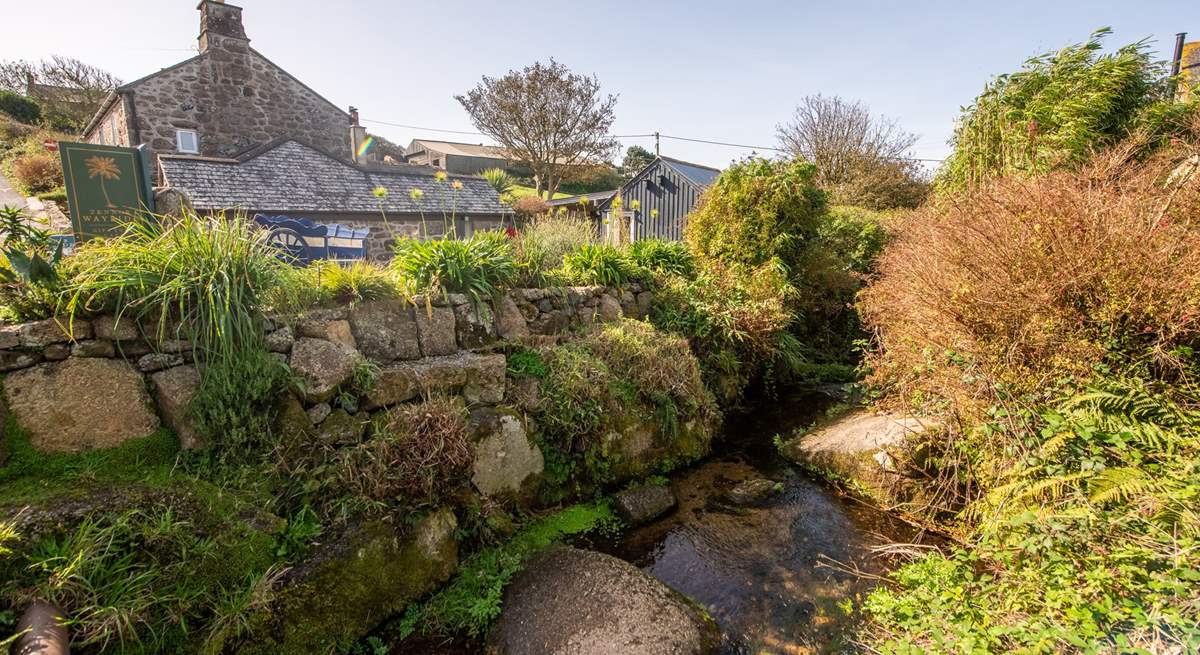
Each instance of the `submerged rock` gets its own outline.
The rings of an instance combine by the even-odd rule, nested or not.
[[[624,490],[614,495],[614,507],[619,517],[628,524],[638,525],[650,522],[675,508],[677,500],[674,494],[667,485],[645,485]]]
[[[735,506],[747,506],[756,505],[763,502],[768,498],[782,492],[782,484],[768,479],[758,478],[753,478],[737,484],[730,491],[725,494],[724,499]]]
[[[605,554],[566,547],[551,547],[533,558],[506,591],[503,610],[486,649],[490,655],[705,655],[716,652],[720,644],[720,633],[714,621],[695,603],[629,563]]]

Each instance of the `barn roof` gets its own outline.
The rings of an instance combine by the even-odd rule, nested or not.
[[[701,187],[707,187],[719,176],[720,170],[714,168],[667,157],[660,156],[659,159],[685,177],[696,184]]]

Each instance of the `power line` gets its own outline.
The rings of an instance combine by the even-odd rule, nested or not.
[[[479,136],[488,136],[482,133],[469,131],[442,129],[402,124],[384,121],[369,119],[362,119],[362,122],[372,123],[390,126],[424,131],[446,133]]]
[[[613,138],[623,139],[632,138],[661,138],[687,142],[764,151],[786,153],[787,150],[775,147],[728,142],[677,136],[658,133],[643,134],[609,135]],[[368,119],[363,119],[364,122],[423,131],[474,136],[489,136],[480,132],[434,128],[396,123],[392,122]],[[940,163],[943,159],[902,157],[887,157],[891,159]]]

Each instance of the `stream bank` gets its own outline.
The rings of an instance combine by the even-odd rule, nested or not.
[[[722,655],[794,655],[841,652],[855,617],[842,609],[848,601],[856,601],[877,584],[872,577],[885,574],[894,562],[874,549],[890,544],[929,541],[909,524],[841,493],[789,463],[777,454],[773,436],[784,438],[817,422],[835,402],[829,396],[809,390],[795,390],[758,405],[753,412],[727,416],[725,433],[711,457],[674,475],[669,484],[679,503],[676,509],[659,519],[612,537],[585,537],[575,545],[614,555],[631,563],[703,606],[722,629]],[[462,655],[483,652],[482,644],[434,639],[409,639],[392,652]],[[728,493],[741,482],[757,479],[776,481],[775,492],[760,503],[740,507],[728,501]]]

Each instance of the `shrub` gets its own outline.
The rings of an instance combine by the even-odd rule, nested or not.
[[[628,257],[637,266],[657,273],[689,277],[695,274],[695,261],[683,243],[658,239],[643,239],[630,244],[628,251]]]
[[[467,413],[460,401],[448,398],[432,398],[419,403],[400,405],[386,412],[382,419],[375,422],[375,434],[365,442],[337,453],[334,468],[333,486],[339,495],[350,495],[381,503],[399,502],[412,508],[433,504],[460,483],[468,480],[473,457],[473,453],[467,430]]]
[[[562,275],[572,283],[579,285],[600,285],[610,287],[620,287],[644,277],[644,272],[631,262],[619,248],[606,244],[585,244],[566,254],[563,260]]]
[[[910,400],[949,398],[959,410],[977,418],[995,396],[996,384],[1020,395],[1065,376],[1087,377],[1101,363],[1138,364],[1166,374],[1179,369],[1179,347],[1195,348],[1200,331],[1194,318],[1200,306],[1200,191],[1194,166],[1175,167],[1191,150],[1161,156],[1144,165],[1130,162],[1134,144],[1105,154],[1079,172],[1060,172],[1033,179],[1003,179],[984,186],[965,198],[936,202],[901,221],[896,238],[879,260],[879,279],[863,293],[862,312],[879,338],[881,350],[871,358],[875,382]]]
[[[718,276],[744,277],[769,265],[784,275],[789,290],[787,311],[794,317],[787,334],[777,334],[777,341],[801,347],[808,356],[821,361],[853,361],[852,342],[861,337],[856,317],[849,306],[861,282],[822,237],[829,220],[823,191],[816,187],[814,166],[800,161],[773,161],[749,159],[728,168],[705,194],[698,209],[690,215],[684,238],[703,270]],[[796,352],[798,348],[786,347],[778,352]],[[729,268],[728,272],[715,272],[718,267]],[[756,282],[746,281],[743,286],[755,286]]]
[[[216,446],[230,448],[258,444],[267,432],[265,410],[285,376],[285,367],[265,350],[263,343],[263,311],[266,293],[281,284],[287,265],[276,259],[274,251],[263,240],[264,233],[253,228],[243,216],[222,217],[209,221],[189,213],[178,219],[165,218],[129,224],[120,236],[81,244],[71,259],[72,280],[65,289],[65,314],[110,311],[118,317],[153,325],[158,339],[187,338],[195,344],[194,354],[203,380],[192,405],[198,429]]]
[[[1039,174],[1063,167],[1072,168],[1085,164],[1093,151],[1114,145],[1138,130],[1155,135],[1148,143],[1162,143],[1167,135],[1185,135],[1196,126],[1190,121],[1180,119],[1180,113],[1195,115],[1195,103],[1174,104],[1163,63],[1153,60],[1150,42],[1142,41],[1121,47],[1112,54],[1102,54],[1103,40],[1111,31],[1106,29],[1095,32],[1087,41],[1029,59],[1020,71],[995,78],[965,111],[954,134],[954,151],[938,173],[937,184],[944,190],[960,190],[1004,173]]]
[[[797,345],[787,332],[794,319],[791,308],[794,290],[780,267],[768,265],[744,274],[720,266],[703,270],[693,279],[669,277],[656,294],[656,310],[651,319],[659,329],[686,336],[702,365],[706,383],[724,404],[735,403],[751,380],[765,373],[784,372],[791,369],[800,357]]]
[[[64,188],[58,188],[53,190],[37,194],[36,196],[39,200],[50,201],[61,203],[67,203],[67,197]]]
[[[595,228],[590,220],[568,216],[544,215],[537,217],[523,227],[514,243],[518,261],[522,269],[522,283],[536,286],[544,283],[550,272],[562,266],[564,255],[583,246],[595,244],[598,240]]]
[[[4,113],[18,121],[28,124],[36,123],[41,118],[41,107],[33,99],[8,91],[0,90],[0,113]]]
[[[477,303],[489,298],[498,290],[511,284],[517,277],[517,267],[507,237],[497,232],[482,232],[464,240],[444,239],[425,241],[409,239],[397,241],[395,248],[396,256],[392,263],[392,269],[402,276],[402,281],[412,295],[435,292],[467,294]]]
[[[0,262],[0,302],[12,317],[22,321],[48,318],[53,314],[61,281],[59,270],[62,249],[53,247],[49,234],[44,230],[35,226],[22,210],[4,206],[0,211],[0,240],[3,244],[3,258]]]
[[[526,218],[530,218],[546,214],[549,210],[549,206],[545,200],[535,195],[529,195],[517,199],[513,204],[514,212],[519,216]]]
[[[848,271],[863,275],[871,272],[888,239],[887,224],[891,222],[890,215],[859,207],[845,206],[835,206],[830,208],[827,218],[822,221],[818,229],[818,237],[824,246],[836,254],[837,258]]]
[[[10,167],[13,180],[24,194],[29,195],[50,191],[63,186],[63,174],[60,160],[56,157],[41,153],[29,153],[19,155],[12,160]]]
[[[820,218],[825,210],[825,195],[815,184],[815,167],[801,161],[773,161],[751,158],[734,164],[725,170],[703,196],[696,210],[689,215],[684,237],[690,251],[706,264],[718,262],[723,265],[756,268],[776,258],[789,270],[795,268],[816,235]]]
[[[542,356],[550,371],[541,381],[543,402],[537,416],[549,447],[564,455],[602,448],[602,439],[622,417],[636,416],[657,421],[664,434],[675,437],[680,426],[692,420],[695,429],[710,430],[720,417],[714,399],[703,383],[698,363],[684,339],[658,331],[643,321],[626,320],[593,328],[580,339],[543,352]],[[590,482],[605,482],[604,464],[592,456],[585,456]],[[553,451],[546,456],[555,459]]]
[[[949,554],[933,553],[899,569],[891,576],[896,586],[882,586],[867,598],[864,606],[872,620],[861,637],[877,652],[961,653],[963,643],[971,643],[975,653],[1193,652],[1200,646],[1196,600],[1200,595],[1199,514],[1200,472],[1195,463],[1200,456],[1198,390],[1193,384],[1171,389],[1134,380],[1107,380],[1041,407],[1038,413],[1018,410],[987,425],[993,438],[1003,438],[1009,445],[1002,482],[970,514],[982,520],[968,547],[955,547]]]

